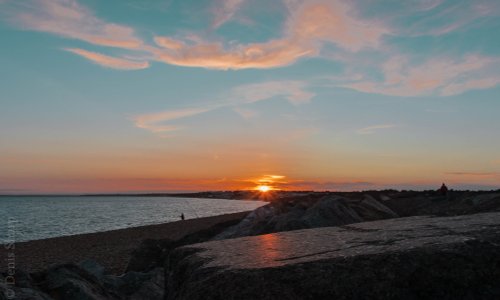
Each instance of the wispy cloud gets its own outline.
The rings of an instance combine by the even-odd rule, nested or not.
[[[377,131],[385,129],[388,129],[396,127],[396,125],[392,124],[383,124],[379,125],[375,125],[362,128],[361,128],[355,131],[359,134],[365,135],[368,134],[373,134]]]
[[[240,44],[227,48],[220,42],[205,41],[200,37],[188,41],[160,36],[155,37],[155,43],[162,48],[154,51],[156,59],[171,64],[185,66],[221,69],[269,68],[289,65],[304,56],[318,56],[323,43],[328,43],[348,51],[358,51],[364,48],[379,47],[382,36],[389,33],[388,29],[382,24],[361,20],[351,15],[352,7],[341,1],[309,1],[298,5],[288,19],[282,37],[262,43]]]
[[[247,120],[257,117],[259,113],[255,110],[250,109],[246,108],[238,107],[233,108],[233,110],[237,113],[243,118]]]
[[[127,70],[131,70],[144,69],[149,67],[149,62],[145,61],[136,61],[122,58],[118,58],[105,55],[81,49],[75,48],[67,48],[63,50],[65,50],[79,55],[95,63],[105,67],[116,69]]]
[[[418,36],[428,35],[429,36],[440,36],[455,32],[473,24],[479,19],[494,16],[498,16],[500,6],[496,1],[482,0],[477,1],[450,1],[446,3],[448,1],[430,1],[429,4],[428,14],[420,17],[409,26],[401,28],[399,34],[403,35]],[[445,5],[440,5],[444,3]]]
[[[136,126],[136,127],[148,130],[155,133],[163,133],[168,132],[175,131],[180,129],[180,127],[166,124],[164,123],[178,119],[194,116],[211,110],[213,108],[192,108],[190,109],[172,110],[155,113],[139,115],[132,118]]]
[[[68,38],[82,40],[95,45],[124,48],[136,48],[142,45],[142,41],[135,36],[135,31],[130,27],[106,22],[98,18],[88,9],[80,4],[75,0],[31,0],[27,1],[15,1],[11,9],[15,12],[10,21],[26,29],[51,33]]]
[[[245,0],[219,0],[214,2],[216,3],[213,8],[214,18],[212,26],[213,28],[217,28],[221,26],[225,23],[231,20],[243,4]]]
[[[470,55],[463,58],[457,59],[447,57],[438,59],[434,58],[423,63],[411,62],[409,58],[405,56],[397,56],[390,59],[383,63],[381,67],[384,80],[362,79],[347,83],[339,84],[341,86],[354,89],[362,92],[373,93],[397,96],[413,96],[430,95],[434,94],[442,96],[447,96],[456,95],[469,90],[478,89],[484,89],[494,87],[500,83],[500,73],[498,68],[500,65],[500,59],[493,57],[489,57],[478,55]]]
[[[132,118],[137,127],[148,130],[155,133],[159,133],[178,130],[179,127],[170,125],[169,122],[171,121],[194,116],[221,108],[231,107],[245,119],[255,116],[256,112],[240,106],[272,99],[276,97],[282,97],[286,99],[291,103],[295,105],[309,102],[313,98],[315,94],[307,91],[307,83],[300,81],[273,81],[239,86],[232,89],[229,93],[220,96],[212,101],[205,102],[203,106],[192,108],[176,110],[171,110],[155,113],[139,115]]]
[[[310,102],[315,95],[315,94],[306,90],[308,83],[304,81],[283,80],[285,81],[271,81],[267,82],[243,85],[232,89],[230,97],[234,99],[231,103],[253,103],[279,96],[283,96],[291,103],[297,105]]]
[[[125,57],[110,56],[71,47],[70,51],[105,67],[126,70],[147,68],[152,60],[174,65],[226,70],[231,69],[235,70],[251,68],[263,69],[287,66],[307,57],[330,57],[324,53],[336,53],[331,57],[343,63],[347,70],[357,67],[358,79],[337,80],[334,86],[350,88],[361,92],[400,96],[416,96],[429,95],[452,96],[476,89],[487,89],[500,85],[500,59],[481,55],[443,55],[417,59],[410,53],[401,53],[389,44],[385,37],[396,36],[413,37],[423,35],[444,35],[455,31],[480,19],[500,15],[500,4],[495,1],[461,1],[457,2],[441,0],[405,1],[395,5],[396,9],[381,13],[383,20],[377,20],[363,16],[363,8],[374,4],[362,4],[356,1],[326,0],[299,1],[295,0],[282,0],[288,10],[281,32],[276,38],[267,41],[251,43],[227,42],[220,39],[208,38],[193,32],[169,36],[153,35],[154,44],[141,39],[132,27],[111,23],[97,17],[95,13],[75,0],[29,0],[25,1],[9,1],[3,5],[11,23],[26,29],[52,33],[63,37],[80,40],[99,46],[121,48],[145,58],[138,61]],[[246,4],[244,0],[218,0],[212,25],[216,28],[231,20],[240,9]],[[298,102],[307,101],[310,95],[295,93],[289,100]],[[366,50],[370,50],[377,61],[365,65]],[[411,20],[409,26],[400,26],[402,16]],[[390,57],[385,63],[379,63],[381,57]],[[426,13],[415,17],[415,12]],[[349,57],[351,61],[346,61],[341,57]]]

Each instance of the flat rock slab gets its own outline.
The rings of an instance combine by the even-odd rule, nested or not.
[[[170,299],[330,299],[420,299],[429,298],[452,299],[500,299],[500,212],[451,217],[438,217],[420,216],[361,223],[338,227],[328,227],[300,230],[202,243],[179,248],[172,253],[167,264],[167,291]]]

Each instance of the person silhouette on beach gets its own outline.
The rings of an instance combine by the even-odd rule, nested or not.
[[[448,190],[447,186],[443,183],[439,190],[437,191],[443,196],[447,196],[448,192]]]
[[[183,213],[182,213],[180,217],[181,217],[181,220],[185,220],[185,217]]]

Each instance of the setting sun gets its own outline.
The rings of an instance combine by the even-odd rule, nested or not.
[[[257,187],[257,191],[258,190],[261,192],[266,192],[272,189],[270,188],[272,187],[265,185],[261,185]]]

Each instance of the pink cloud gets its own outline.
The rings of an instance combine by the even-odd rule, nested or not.
[[[74,53],[83,57],[95,63],[105,67],[116,69],[127,70],[131,70],[144,69],[149,67],[149,62],[145,61],[137,61],[126,59],[113,57],[93,52],[81,49],[75,48],[67,48],[64,50]]]
[[[374,48],[378,47],[383,35],[390,33],[390,30],[382,24],[366,21],[354,15],[354,8],[343,1],[307,1],[300,5],[297,12],[288,20],[288,36],[293,40],[298,40],[313,45],[317,42],[330,42],[344,49],[352,51],[358,51],[364,48]]]
[[[106,22],[98,18],[88,9],[81,5],[75,0],[30,0],[29,5],[17,6],[12,22],[28,29],[56,34],[61,36],[85,41],[96,45],[129,49],[148,53],[151,59],[175,65],[216,69],[272,68],[289,65],[301,58],[318,56],[324,44],[332,44],[345,51],[358,51],[364,48],[378,47],[383,35],[390,31],[381,24],[365,21],[354,14],[354,8],[342,1],[309,1],[302,3],[289,1],[290,13],[281,37],[260,43],[238,44],[227,45],[218,41],[207,41],[196,35],[186,36],[182,39],[160,36],[153,37],[156,45],[147,45],[140,39],[136,37],[134,29],[129,27]],[[218,27],[232,18],[236,11],[244,4],[244,0],[220,0],[221,4],[215,11],[214,27]]]
[[[290,65],[302,57],[317,56],[324,43],[329,43],[348,51],[358,51],[364,48],[371,48],[378,47],[383,36],[390,31],[381,24],[361,20],[352,14],[353,9],[343,2],[339,1],[309,1],[296,7],[286,23],[283,37],[262,43],[240,44],[227,48],[220,42],[205,41],[199,37],[195,40],[187,41],[166,37],[156,36],[155,43],[162,48],[152,50],[157,59],[166,63],[176,65],[217,69],[271,68]]]
[[[411,63],[407,57],[399,56],[394,57],[382,64],[381,69],[384,76],[384,81],[379,81],[364,79],[340,84],[340,86],[351,88],[362,92],[383,94],[397,96],[416,96],[434,94],[445,96],[449,96],[459,94],[469,90],[490,88],[500,84],[500,74],[498,73],[499,59],[477,55],[470,55],[460,59],[443,58],[441,59],[432,59],[418,65]]]
[[[90,10],[78,4],[77,0],[33,0],[22,4],[22,11],[15,10],[16,12],[11,20],[15,24],[17,24],[26,29],[52,33],[58,35],[69,38],[82,40],[92,44],[104,46],[124,48],[136,48],[142,46],[142,41],[136,37],[133,29],[129,27],[105,22],[96,17]]]

